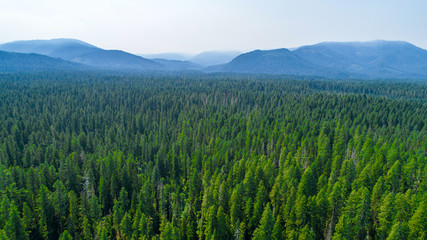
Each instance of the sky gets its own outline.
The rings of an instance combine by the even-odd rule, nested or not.
[[[365,41],[382,39],[387,40],[401,40],[410,42],[427,50],[427,0],[263,0],[85,0],[0,0],[0,43],[21,40],[63,38],[75,38],[106,49],[119,49],[138,54],[164,53],[169,52],[196,53],[209,50],[237,50],[242,52],[257,49],[289,48],[326,41]]]

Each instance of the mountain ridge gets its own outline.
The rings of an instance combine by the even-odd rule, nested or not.
[[[292,51],[285,51],[282,49],[262,50],[257,50],[243,54],[235,58],[231,62],[220,67],[218,71],[230,72],[253,73],[287,74],[294,75],[313,75],[336,78],[419,78],[427,79],[427,51],[412,44],[402,41],[393,41],[378,40],[366,42],[324,42],[312,45],[301,46]],[[242,62],[241,56],[247,56]],[[263,55],[260,62],[260,52]]]
[[[119,50],[108,50],[102,49],[90,44],[77,39],[61,38],[62,39],[40,40],[16,41],[0,45],[0,50],[21,53],[33,53],[40,54],[55,58],[60,58],[69,61],[87,65],[99,68],[103,68],[111,70],[127,69],[138,70],[160,70],[164,67],[160,64],[145,58],[138,56]]]
[[[256,50],[240,54],[228,52],[230,60],[225,61],[226,54],[218,55],[223,59],[208,65],[204,63],[198,64],[193,60],[198,56],[213,54],[215,55],[215,51],[204,52],[185,61],[164,59],[160,58],[149,59],[120,50],[106,50],[76,39],[62,38],[61,39],[17,41],[0,44],[0,51],[5,51],[19,53],[34,53],[54,58],[48,61],[44,58],[42,62],[49,62],[49,66],[67,69],[72,69],[72,63],[80,64],[79,67],[86,66],[101,70],[124,71],[185,71],[192,70],[207,72],[220,72],[262,74],[275,74],[316,76],[332,78],[401,78],[427,79],[427,51],[412,44],[404,41],[395,41],[377,40],[365,42],[323,42],[311,45],[302,46],[291,50],[283,48],[268,50]],[[22,55],[7,55],[10,59],[11,63],[5,63],[7,56],[2,59],[4,66],[12,64],[21,65],[15,60],[20,59],[25,63],[25,69],[32,68],[27,60],[22,59],[26,57],[34,60],[41,57]],[[34,63],[34,69],[43,69],[38,63]],[[68,62],[58,63],[55,59],[61,59]]]
[[[51,71],[57,71],[58,69],[62,71],[77,71],[88,70],[91,69],[84,65],[63,60],[58,58],[54,58],[43,55],[32,53],[16,53],[12,52],[0,51],[0,72],[28,72]]]

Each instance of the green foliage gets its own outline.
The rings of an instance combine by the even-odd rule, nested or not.
[[[427,235],[426,179],[427,117],[427,86],[424,82],[412,83],[402,82],[298,79],[280,76],[205,75],[201,74],[105,75],[86,73],[41,73],[32,75],[20,74],[0,76],[0,239],[270,239],[425,239]]]
[[[131,219],[128,213],[125,213],[125,214],[120,224],[120,230],[121,236],[122,236],[126,239],[130,239],[132,235],[132,224]]]
[[[270,206],[269,202],[265,208],[264,212],[263,212],[261,220],[257,229],[255,230],[253,239],[262,240],[266,240],[271,239],[271,237],[274,227],[274,220],[272,212]]]
[[[427,236],[427,206],[426,201],[423,201],[419,206],[408,223],[410,231],[409,234],[410,239],[425,239]]]
[[[67,230],[66,230],[62,233],[61,234],[59,238],[59,240],[71,240],[73,239],[71,235],[69,234]]]
[[[163,222],[161,226],[161,229],[160,240],[172,240],[179,239],[179,235],[178,231],[171,223],[167,222]]]
[[[86,215],[85,217],[84,215],[81,228],[82,230],[82,239],[87,240],[93,239],[92,232],[92,230],[88,219]]]
[[[25,227],[23,222],[16,207],[13,203],[9,211],[9,218],[6,223],[4,227],[6,231],[6,235],[11,239],[16,239],[23,240],[28,239],[28,235],[25,231]]]
[[[9,240],[9,238],[4,230],[0,230],[0,240]]]

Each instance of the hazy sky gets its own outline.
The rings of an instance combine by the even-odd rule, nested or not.
[[[7,42],[17,40],[62,38],[76,38],[106,49],[120,49],[135,53],[181,52],[195,53],[207,50],[235,50],[246,51],[256,49],[269,49],[287,47],[293,47],[325,41],[362,41],[379,39],[392,40],[405,40],[427,50],[427,0],[257,0],[133,0],[0,0],[0,42]]]

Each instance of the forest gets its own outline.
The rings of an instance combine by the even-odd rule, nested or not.
[[[82,239],[166,239],[206,240],[217,239],[333,239],[376,239],[380,240],[427,239],[427,82],[374,80],[334,80],[286,76],[264,75],[173,73],[164,74],[62,73],[0,74],[0,239]]]

